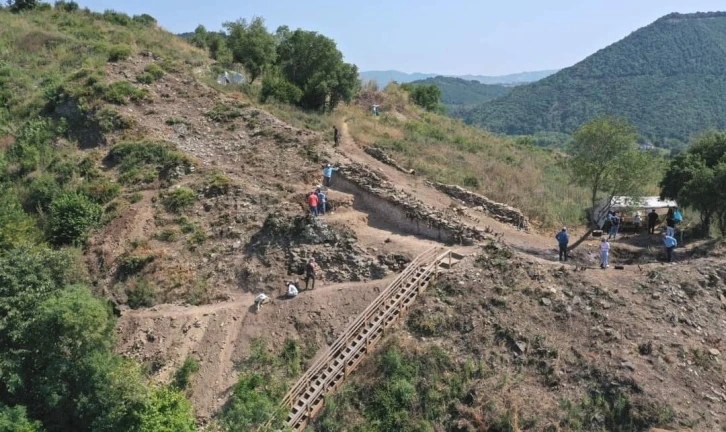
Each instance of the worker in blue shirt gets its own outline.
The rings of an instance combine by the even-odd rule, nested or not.
[[[559,261],[567,261],[567,249],[569,241],[569,238],[566,227],[561,228],[563,229],[554,237],[558,240],[559,246]]]
[[[333,174],[334,171],[338,171],[338,167],[334,167],[329,163],[323,167],[323,174],[324,176],[323,181],[323,185],[327,187],[330,187],[331,178]]]
[[[664,234],[664,244],[666,248],[667,260],[669,262],[673,262],[673,254],[674,250],[677,245],[677,240],[672,236],[670,236],[666,234]]]

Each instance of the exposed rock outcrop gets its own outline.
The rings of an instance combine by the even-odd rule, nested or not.
[[[368,146],[370,147],[364,147],[364,151],[371,156],[376,159],[404,173],[413,175],[416,172],[412,169],[407,169],[400,165],[396,160],[391,157],[381,149],[376,147]]]

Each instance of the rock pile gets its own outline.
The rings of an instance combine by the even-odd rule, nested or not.
[[[393,167],[402,172],[413,175],[416,172],[412,169],[407,169],[398,164],[397,161],[384,152],[381,148],[373,147],[369,146],[364,148],[365,152],[374,158],[388,165]]]
[[[403,191],[396,189],[391,182],[387,181],[363,165],[353,163],[340,167],[340,174],[353,183],[367,192],[377,196],[402,209],[408,219],[418,221],[428,226],[447,232],[455,243],[469,245],[488,238],[487,234],[493,232],[489,228],[483,229],[466,225],[455,216],[447,216],[440,211],[430,207]]]
[[[352,242],[345,242],[332,247],[320,247],[302,246],[290,248],[287,253],[289,274],[303,276],[306,263],[310,258],[314,258],[320,269],[323,280],[330,282],[364,281],[383,278],[392,271],[399,271],[404,268],[410,260],[400,255],[380,255],[374,258]]]
[[[427,184],[475,209],[486,213],[498,221],[516,226],[525,229],[529,229],[530,223],[527,217],[519,210],[508,205],[495,202],[484,196],[474,193],[456,185],[448,185],[437,183],[427,182]]]

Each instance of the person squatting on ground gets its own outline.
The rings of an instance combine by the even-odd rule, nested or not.
[[[606,270],[609,266],[609,256],[610,244],[604,236],[601,240],[600,253],[601,251],[601,268]]]
[[[318,195],[314,192],[312,192],[308,194],[307,199],[310,210],[313,216],[318,216],[318,210],[319,200]]]
[[[639,233],[642,221],[640,211],[636,212],[633,221],[634,227],[634,231],[636,234]]]
[[[654,234],[655,230],[659,217],[655,209],[652,209],[651,213],[648,214],[648,233],[650,234]]]
[[[666,232],[666,234],[664,234],[664,243],[666,250],[667,260],[669,263],[673,262],[673,254],[674,250],[677,245],[677,241],[673,236],[669,236]]]
[[[299,292],[299,290],[296,284],[292,281],[288,281],[287,286],[287,297],[289,298],[293,298],[297,296]]]
[[[260,310],[263,304],[268,303],[272,301],[272,298],[268,296],[263,293],[261,293],[257,295],[255,299],[256,311]]]
[[[318,198],[318,214],[321,215],[325,215],[326,211],[327,197],[325,193],[318,187],[315,192]]]
[[[338,171],[339,168],[335,167],[334,167],[329,163],[323,167],[323,186],[328,187],[330,187],[331,183],[331,179],[334,171]]]
[[[334,129],[333,133],[334,137],[334,147],[338,147],[339,145],[339,131],[337,127],[335,126],[332,128]]]
[[[559,248],[559,261],[567,261],[567,249],[569,241],[569,238],[566,227],[561,228],[563,229],[554,237],[558,240]]]
[[[312,291],[315,287],[315,283],[317,271],[317,265],[314,258],[310,258],[308,262],[305,267],[305,290],[311,289]],[[310,281],[312,281],[312,285],[309,289],[308,286]]]

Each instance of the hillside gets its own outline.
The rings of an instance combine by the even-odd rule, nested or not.
[[[495,85],[481,84],[480,82],[450,77],[437,76],[437,77],[414,81],[410,84],[417,84],[428,85],[433,84],[440,88],[442,92],[442,97],[441,102],[446,106],[449,113],[453,110],[458,110],[469,106],[481,104],[505,95],[511,91],[512,87],[501,85]]]
[[[724,304],[723,246],[715,241],[692,241],[677,250],[677,265],[665,266],[659,238],[624,235],[613,243],[613,263],[627,266],[623,271],[597,271],[597,242],[591,241],[571,255],[573,265],[558,262],[550,229],[567,221],[575,235],[587,192],[568,183],[559,152],[488,133],[414,106],[400,86],[363,90],[333,110],[306,110],[270,99],[261,103],[264,85],[221,85],[215,80],[223,68],[205,53],[167,32],[151,16],[81,10],[74,3],[60,2],[17,14],[0,9],[0,322],[0,428],[25,432],[168,431],[262,431],[267,423],[282,430],[287,408],[280,405],[286,391],[381,293],[425,250],[452,248],[466,257],[452,268],[437,270],[439,278],[370,354],[311,426],[315,431],[467,430],[645,430],[652,426],[716,429],[726,415],[722,365]],[[284,295],[289,280],[305,286],[305,266],[312,257],[319,267],[314,287],[291,299]],[[327,195],[327,213],[312,216],[306,195],[319,186]],[[338,167],[328,187],[322,185],[321,167],[328,162]],[[259,309],[254,302],[260,292],[271,298]],[[332,126],[341,130],[340,145],[333,145]],[[370,115],[372,103],[380,104],[381,116]]]
[[[575,65],[535,83],[515,88],[509,95],[471,110],[465,117],[468,122],[498,132],[509,134],[531,134],[541,131],[571,132],[586,121],[600,115],[609,114],[625,117],[634,123],[642,134],[660,145],[667,145],[666,139],[688,140],[692,135],[707,129],[726,127],[726,81],[722,71],[726,69],[726,13],[684,15],[672,14],[634,32],[622,40],[601,50]]]
[[[533,82],[546,77],[556,72],[556,70],[526,72],[497,76],[470,75],[450,76],[453,78],[459,78],[470,81],[477,81],[483,84],[519,84]],[[441,76],[440,74],[426,73],[407,73],[394,70],[389,70],[385,71],[364,71],[360,72],[360,77],[363,81],[374,80],[383,87],[394,80],[400,84]]]

